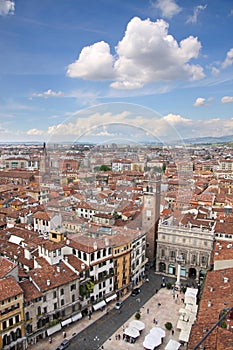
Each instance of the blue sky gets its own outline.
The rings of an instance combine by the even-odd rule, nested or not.
[[[160,140],[191,137],[231,135],[233,131],[233,2],[229,0],[186,1],[170,0],[85,0],[22,0],[0,0],[0,141],[64,141],[93,140],[104,142],[119,139],[136,140],[142,129],[146,139],[150,133]]]

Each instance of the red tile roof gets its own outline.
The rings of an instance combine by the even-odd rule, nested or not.
[[[0,300],[4,300],[18,295],[23,293],[23,291],[19,284],[16,281],[13,276],[9,276],[0,280]]]

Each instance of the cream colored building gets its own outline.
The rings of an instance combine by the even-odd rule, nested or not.
[[[177,274],[178,265],[177,258],[182,258],[180,275],[182,279],[191,278],[198,280],[205,275],[206,271],[211,265],[211,256],[214,238],[214,231],[198,228],[187,227],[169,226],[160,223],[158,229],[156,265],[156,271],[168,275],[176,276]]]

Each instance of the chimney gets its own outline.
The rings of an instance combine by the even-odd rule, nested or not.
[[[47,286],[50,286],[51,282],[50,280],[47,280]]]
[[[60,273],[60,266],[57,266],[57,272]]]

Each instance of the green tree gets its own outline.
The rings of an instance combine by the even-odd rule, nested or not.
[[[171,330],[173,327],[172,323],[170,322],[166,322],[165,327],[167,330]]]
[[[101,171],[111,171],[111,168],[107,165],[101,165],[98,170]]]

